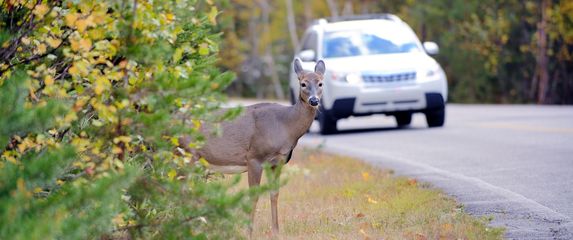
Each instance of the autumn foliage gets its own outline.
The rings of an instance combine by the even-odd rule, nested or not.
[[[241,225],[247,223],[245,216],[250,206],[246,201],[251,192],[228,192],[229,183],[209,180],[202,161],[191,163],[191,154],[182,150],[177,139],[183,135],[192,136],[191,148],[201,146],[202,138],[198,131],[204,121],[216,123],[235,116],[238,110],[222,116],[211,115],[224,97],[220,92],[232,79],[232,73],[222,73],[215,67],[219,36],[216,30],[218,9],[210,2],[188,0],[160,1],[145,0],[127,1],[89,1],[1,0],[0,25],[0,153],[0,239],[171,238],[193,237],[206,238],[227,238],[235,235]]]

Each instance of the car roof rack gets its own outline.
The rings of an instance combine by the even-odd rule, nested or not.
[[[341,16],[335,17],[321,18],[313,21],[313,25],[330,23],[331,22],[352,21],[361,20],[365,20],[378,19],[389,20],[397,22],[401,21],[401,19],[395,15],[386,13],[382,14],[371,14],[357,15]]]

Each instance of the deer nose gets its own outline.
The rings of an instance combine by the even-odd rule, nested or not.
[[[319,98],[315,96],[313,96],[309,98],[309,102],[311,106],[318,106],[319,104]]]

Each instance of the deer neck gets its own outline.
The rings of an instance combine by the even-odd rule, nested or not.
[[[294,105],[290,107],[289,115],[287,119],[289,127],[291,126],[292,131],[291,133],[298,138],[299,138],[306,133],[308,129],[311,125],[314,119],[317,109],[307,104],[299,97],[298,100]]]

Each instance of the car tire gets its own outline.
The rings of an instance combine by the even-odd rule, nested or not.
[[[337,120],[332,117],[326,110],[324,110],[318,114],[318,118],[320,130],[320,134],[325,135],[332,134],[337,132]]]
[[[412,113],[406,112],[401,112],[403,113],[398,113],[393,116],[395,117],[398,127],[401,128],[410,125],[412,118]]]
[[[441,108],[434,109],[426,111],[425,114],[427,123],[430,128],[437,127],[441,127],[444,125],[445,119],[445,107],[441,107]]]

